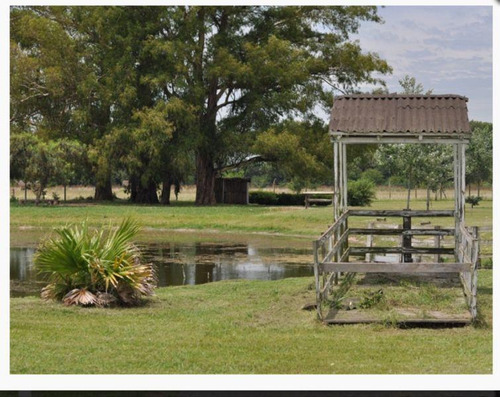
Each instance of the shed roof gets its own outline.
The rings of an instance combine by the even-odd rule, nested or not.
[[[348,95],[336,97],[331,111],[330,128],[331,133],[339,132],[350,134],[369,135],[382,133],[391,135],[395,134],[416,135],[424,133],[435,135],[446,135],[469,134],[470,130],[467,109],[467,97],[449,94],[439,95],[423,95],[387,94],[385,95]]]

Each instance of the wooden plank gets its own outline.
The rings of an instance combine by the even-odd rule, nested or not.
[[[331,248],[329,252],[326,256],[322,262],[327,262],[331,260],[333,256],[337,253],[347,239],[349,235],[347,229]]]
[[[470,264],[466,263],[410,263],[395,263],[391,262],[379,263],[353,262],[328,262],[320,265],[321,271],[326,272],[348,272],[371,273],[449,273],[464,272],[470,270]]]
[[[307,191],[302,193],[302,194],[307,195],[324,195],[333,196],[334,192],[332,191]]]
[[[401,235],[424,236],[451,236],[455,234],[455,230],[450,228],[437,230],[431,229],[413,229],[409,230],[395,229],[387,229],[369,228],[365,229],[361,228],[350,228],[350,234],[359,235]]]
[[[321,244],[322,244],[334,233],[336,229],[340,227],[340,226],[348,216],[348,211],[346,211],[339,217],[337,221],[325,231],[317,241]]]
[[[328,203],[332,202],[332,199],[321,199],[313,198],[309,198],[308,201],[310,203],[323,203],[330,202]]]
[[[471,324],[471,319],[450,317],[448,318],[442,318],[436,319],[432,318],[410,319],[405,319],[397,320],[396,323],[398,325],[436,325],[465,326]],[[357,319],[327,318],[322,322],[329,325],[343,325],[366,324],[380,324],[385,323],[385,321],[378,319],[363,318]]]
[[[452,217],[455,215],[455,211],[451,210],[433,210],[429,211],[421,210],[355,210],[349,209],[349,216],[366,216],[389,217],[403,217],[407,216],[412,217]]]
[[[395,247],[350,247],[351,253],[353,255],[357,254],[376,253],[380,254],[389,253],[416,254],[440,254],[449,255],[454,254],[455,251],[454,248],[445,248],[423,247],[413,247],[409,248]]]
[[[458,144],[464,141],[460,139],[446,138],[441,139],[439,138],[427,138],[425,137],[421,140],[417,138],[391,137],[382,137],[378,138],[366,137],[342,137],[341,141],[346,144],[398,144],[402,143],[407,144]]]

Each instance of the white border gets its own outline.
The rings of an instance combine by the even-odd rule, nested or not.
[[[8,265],[5,259],[0,268],[0,390],[215,390],[474,390],[493,390],[500,387],[498,372],[498,356],[494,355],[494,375],[293,375],[89,375],[9,375],[9,274]],[[7,4],[0,6],[0,35],[2,56],[0,88],[2,87],[1,105],[0,160],[2,164],[0,176],[0,220],[0,249],[6,259],[9,247],[9,228],[8,224],[9,204],[8,148],[9,144],[9,103],[8,98],[9,76],[9,5],[104,5],[96,1],[53,1],[11,1]],[[310,5],[339,5],[347,3],[351,5],[469,5],[473,6],[486,5],[493,6],[494,58],[493,68],[494,92],[493,110],[499,107],[499,73],[497,69],[500,65],[497,47],[499,43],[500,31],[500,7],[497,1],[480,0],[470,1],[461,0],[449,1],[444,0],[400,1],[373,1],[367,0],[335,1],[313,1]],[[305,4],[301,1],[251,1],[244,4],[277,4],[284,5]],[[204,5],[210,4],[225,5],[235,5],[234,1],[219,1],[193,1],[188,4]],[[139,1],[105,1],[111,5],[143,5]],[[494,198],[494,225],[499,218],[498,199],[495,191]],[[494,182],[500,173],[499,161],[494,160]],[[495,231],[494,236],[494,251],[496,259],[496,247],[500,240]],[[151,5],[167,5],[165,1],[150,1],[146,2]],[[499,295],[494,292],[494,308],[499,307]],[[500,117],[496,112],[493,117],[494,126],[500,123]],[[499,138],[494,134],[494,148],[500,147]],[[498,316],[494,315],[494,331],[498,329]],[[494,272],[494,286],[498,285],[497,272]],[[498,342],[494,339],[494,353],[498,351]],[[175,4],[187,4],[184,0]]]

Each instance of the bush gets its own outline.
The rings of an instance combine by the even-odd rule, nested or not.
[[[48,275],[50,283],[42,290],[42,298],[47,299],[62,300],[65,305],[100,306],[109,306],[116,303],[127,305],[135,305],[139,303],[142,296],[152,295],[155,285],[154,270],[152,264],[140,264],[140,250],[129,241],[138,233],[139,229],[136,223],[126,218],[114,232],[111,228],[106,231],[101,230],[89,231],[85,221],[80,227],[64,227],[56,231],[57,237],[47,240],[40,245],[34,259],[35,267],[40,273]]]
[[[353,206],[369,206],[372,202],[375,197],[375,186],[373,182],[369,180],[365,179],[359,179],[359,180],[349,183],[348,188],[348,205]]]
[[[249,192],[249,202],[253,204],[268,205],[277,205],[278,201],[278,199],[277,194],[272,192],[259,191]]]
[[[250,192],[249,197],[249,202],[253,204],[267,205],[288,206],[303,206],[305,203],[305,195],[301,194],[287,193],[278,193],[278,194],[271,192],[259,191],[254,192]]]
[[[372,181],[375,185],[379,185],[383,184],[384,180],[384,176],[383,175],[379,170],[375,169],[368,169],[361,174],[361,178],[359,179],[366,179]]]
[[[482,197],[480,196],[468,196],[465,200],[465,202],[471,204],[471,208],[473,208],[475,206],[479,205],[479,203],[482,199]]]

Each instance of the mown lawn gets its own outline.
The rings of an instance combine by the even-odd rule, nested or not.
[[[143,307],[131,309],[97,309],[69,308],[56,303],[45,303],[37,298],[11,298],[11,373],[271,373],[314,374],[343,373],[441,373],[492,373],[492,270],[481,270],[478,289],[480,321],[476,326],[448,329],[400,329],[385,325],[325,326],[316,320],[315,313],[300,310],[302,305],[314,301],[313,279],[309,278],[289,279],[278,281],[228,281],[195,286],[171,287],[159,289],[156,297]],[[180,202],[168,207],[121,204],[65,205],[43,207],[12,205],[11,210],[11,246],[35,245],[55,227],[87,219],[92,226],[98,227],[104,224],[117,224],[126,216],[132,216],[145,227],[139,238],[143,241],[157,241],[163,238],[189,238],[202,232],[204,240],[225,235],[232,239],[255,233],[297,241],[307,242],[317,237],[331,224],[332,206],[307,209],[300,207],[230,206],[197,207],[188,202]],[[468,205],[466,217],[468,225],[491,226],[492,202],[484,199],[473,211]],[[401,209],[406,206],[404,200],[378,200],[370,207],[376,209]],[[453,208],[453,200],[433,202],[433,209]],[[425,200],[412,202],[412,209],[425,209]],[[361,218],[350,222],[351,226],[366,224],[369,220]],[[387,223],[400,223],[401,219],[387,219]],[[453,218],[440,224],[451,225]]]
[[[31,236],[55,227],[88,219],[89,224],[97,227],[110,223],[118,225],[125,216],[131,216],[138,220],[144,228],[142,237],[147,239],[149,234],[154,239],[154,233],[164,230],[215,231],[233,233],[268,233],[311,238],[319,236],[332,222],[332,207],[316,207],[305,210],[303,206],[281,207],[250,205],[245,206],[221,205],[210,207],[198,207],[189,202],[179,202],[169,206],[155,206],[120,204],[67,205],[49,206],[15,205],[11,206],[11,242],[16,245],[18,241],[30,240]],[[466,222],[468,226],[491,226],[492,200],[483,200],[480,205],[472,210],[467,205]],[[375,209],[404,209],[406,204],[404,200],[376,200],[370,208]],[[432,209],[453,209],[453,200],[432,201]],[[453,217],[439,220],[419,218],[419,222],[431,221],[438,222],[445,226],[453,224]],[[425,199],[412,202],[411,209],[425,209]],[[374,219],[359,218],[351,222],[352,226],[360,226]],[[386,222],[400,224],[401,218],[389,218]]]
[[[480,323],[475,326],[446,329],[400,329],[387,325],[324,326],[316,320],[315,313],[301,310],[303,304],[314,300],[313,278],[293,278],[277,281],[227,281],[195,286],[171,287],[159,289],[156,296],[142,307],[130,309],[89,309],[42,302],[39,298],[11,298],[11,373],[75,374],[150,373],[188,373],[192,374],[247,373],[261,374],[276,373],[305,374],[456,374],[492,372],[492,271],[481,269],[479,293]]]

